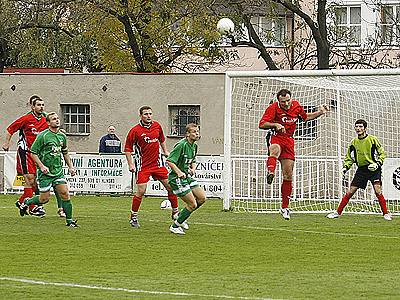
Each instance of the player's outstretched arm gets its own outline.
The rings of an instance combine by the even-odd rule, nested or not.
[[[317,118],[325,114],[329,111],[329,106],[328,106],[324,104],[324,105],[319,106],[319,109],[315,112],[307,113],[307,117],[306,121],[312,120]]]

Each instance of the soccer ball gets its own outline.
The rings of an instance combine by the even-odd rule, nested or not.
[[[217,29],[218,31],[221,35],[232,34],[234,30],[234,24],[232,20],[228,18],[223,18],[219,20],[217,24]]]
[[[160,209],[171,209],[171,204],[169,200],[167,199],[166,199],[162,201],[160,205]]]

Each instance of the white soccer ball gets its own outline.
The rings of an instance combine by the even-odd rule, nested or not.
[[[234,24],[232,20],[228,18],[223,18],[219,20],[217,24],[217,28],[218,32],[222,35],[231,34],[234,32]]]
[[[171,209],[171,204],[169,200],[167,199],[166,199],[162,201],[160,205],[160,209]]]

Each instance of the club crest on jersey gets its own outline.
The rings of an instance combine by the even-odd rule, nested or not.
[[[148,143],[154,143],[158,142],[158,138],[150,139],[150,137],[145,136],[144,139],[145,142]]]
[[[285,117],[282,117],[282,122],[285,123],[296,123],[298,119],[299,118],[294,117],[296,118]]]

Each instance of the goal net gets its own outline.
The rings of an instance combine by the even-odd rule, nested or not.
[[[258,123],[270,102],[275,101],[277,91],[283,88],[290,89],[293,98],[299,101],[308,113],[317,110],[320,104],[329,104],[330,112],[320,118],[306,122],[298,122],[295,137],[296,162],[293,177],[293,190],[289,208],[295,212],[326,212],[335,210],[348,187],[356,169],[355,164],[344,177],[341,173],[343,161],[348,145],[355,136],[354,123],[357,119],[365,119],[368,123],[367,132],[379,138],[386,152],[386,158],[383,168],[383,192],[387,200],[389,210],[393,213],[399,213],[400,183],[400,127],[398,122],[400,114],[400,70],[326,70],[324,71],[276,71],[254,72],[226,72],[224,154],[224,209],[239,211],[266,212],[276,212],[281,206],[281,187],[282,178],[279,162],[273,184],[267,184],[267,174],[266,165],[267,151],[265,143],[266,131],[258,129]],[[380,213],[380,207],[370,183],[365,190],[359,189],[346,207],[345,212],[362,213]]]

